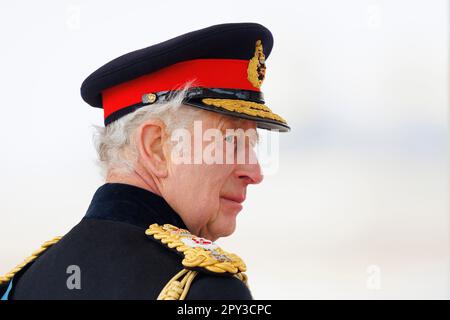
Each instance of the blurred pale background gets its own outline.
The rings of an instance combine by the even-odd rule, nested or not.
[[[251,188],[235,234],[218,242],[243,257],[247,264],[253,295],[258,299],[365,298],[448,298],[449,250],[447,140],[449,9],[447,1],[403,0],[383,1],[351,0],[341,1],[228,1],[223,5],[210,1],[12,1],[0,3],[0,79],[2,122],[0,129],[2,140],[0,199],[0,273],[6,272],[46,240],[65,233],[82,218],[96,188],[102,184],[91,139],[93,124],[102,124],[102,111],[88,107],[79,96],[80,83],[89,73],[116,56],[186,32],[219,23],[254,21],[266,25],[274,34],[275,46],[267,64],[267,78],[263,87],[269,107],[289,120],[293,130],[280,136],[279,170],[266,176],[264,184]]]

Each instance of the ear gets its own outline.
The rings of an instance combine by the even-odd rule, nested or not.
[[[165,124],[161,121],[156,119],[152,119],[142,123],[137,132],[136,139],[136,144],[141,164],[151,174],[161,178],[167,177],[168,172],[168,163],[164,153],[164,149],[163,149],[165,138]]]

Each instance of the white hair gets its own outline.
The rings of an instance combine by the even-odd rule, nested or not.
[[[162,121],[166,127],[166,131],[169,135],[174,129],[190,127],[201,110],[183,104],[189,84],[181,90],[175,92],[170,98],[163,102],[142,107],[135,111],[105,126],[95,126],[94,143],[98,156],[98,162],[105,176],[110,169],[118,169],[128,171],[132,170],[137,159],[137,150],[134,139],[134,134],[136,130],[141,124],[150,119],[158,119]]]

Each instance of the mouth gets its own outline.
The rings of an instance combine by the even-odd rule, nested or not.
[[[240,211],[243,207],[242,203],[245,201],[245,196],[221,196],[220,198],[222,202],[229,206],[233,207],[239,210]]]
[[[220,198],[227,200],[235,202],[241,204],[245,201],[245,195],[240,196],[236,195],[237,196],[223,196]]]

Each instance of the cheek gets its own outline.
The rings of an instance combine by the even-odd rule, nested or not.
[[[172,201],[174,204],[174,208],[182,217],[185,223],[196,229],[203,226],[216,219],[220,208],[220,194],[223,187],[229,179],[232,168],[226,165],[203,165],[177,165],[172,168],[172,176],[170,184],[168,186],[168,191],[171,195]]]
[[[196,197],[196,205],[208,211],[209,216],[214,216],[217,212],[219,208],[220,201],[219,201],[222,188],[227,182],[229,174],[228,170],[224,170],[223,165],[198,165],[195,179],[196,183],[193,184],[191,191]]]

